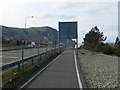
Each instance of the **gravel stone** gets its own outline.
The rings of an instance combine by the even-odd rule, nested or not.
[[[90,52],[85,53],[84,55],[81,53],[80,52],[78,56],[80,65],[83,72],[83,74],[85,78],[88,88],[114,88],[118,87],[118,58],[117,56],[113,56],[101,54],[95,53],[94,54]]]

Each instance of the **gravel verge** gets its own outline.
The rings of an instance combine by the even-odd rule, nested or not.
[[[83,52],[85,53],[80,52],[78,56],[80,65],[81,67],[82,72],[83,70],[83,74],[85,78],[86,83],[89,89],[90,88],[114,88],[118,87],[118,57],[116,56],[112,56],[101,54],[89,52]]]

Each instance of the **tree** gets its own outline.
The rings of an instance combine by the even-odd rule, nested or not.
[[[104,41],[108,38],[106,37],[104,38],[103,32],[99,32],[99,30],[97,26],[96,26],[90,30],[85,36],[85,38],[83,38],[84,42],[84,47],[87,49],[94,51],[99,51],[99,48],[102,44],[103,46],[103,41]]]
[[[119,38],[117,37],[115,41],[115,45],[116,44],[119,42]]]
[[[115,41],[115,52],[117,56],[120,56],[120,42],[118,36]]]
[[[120,49],[120,42],[118,36],[115,41],[115,47],[114,45],[115,49]]]
[[[20,41],[17,40],[16,43],[16,45],[20,45]]]

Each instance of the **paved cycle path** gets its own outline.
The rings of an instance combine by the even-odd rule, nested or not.
[[[53,63],[51,64],[40,74],[25,87],[26,88],[79,88],[79,86],[76,72],[75,65],[74,54],[74,50],[70,50],[68,51],[64,51],[61,55],[57,57]]]

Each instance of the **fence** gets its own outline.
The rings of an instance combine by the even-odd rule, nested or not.
[[[24,63],[25,63],[31,60],[33,66],[34,65],[34,60],[36,60],[35,58],[37,58],[38,64],[40,61],[42,57],[42,56],[45,56],[46,59],[49,55],[52,55],[53,53],[57,53],[58,52],[58,48],[55,49],[52,49],[52,50],[38,54],[23,59],[23,60],[19,60],[11,63],[12,63],[6,64],[0,67],[0,70],[6,70],[6,69],[9,69],[9,68],[17,66],[18,67],[18,73],[20,71],[20,68],[22,68],[22,71],[24,71]],[[64,47],[60,47],[60,51],[63,51]],[[22,66],[22,67],[21,67]]]
[[[24,75],[27,71],[27,73],[30,72],[33,73],[32,72],[34,71],[31,72],[31,70],[35,70],[36,71],[35,67],[40,68],[44,67],[44,65],[45,65],[53,59],[50,58],[53,58],[62,52],[62,50],[63,52],[65,47],[60,47],[59,53],[58,52],[58,48],[54,49],[38,54],[25,58],[24,59],[9,63],[10,64],[6,64],[0,67],[0,69],[2,72],[2,86],[3,88],[7,86],[9,86],[10,82],[15,79],[15,78],[21,76],[19,75]],[[11,85],[10,86],[11,88]]]

